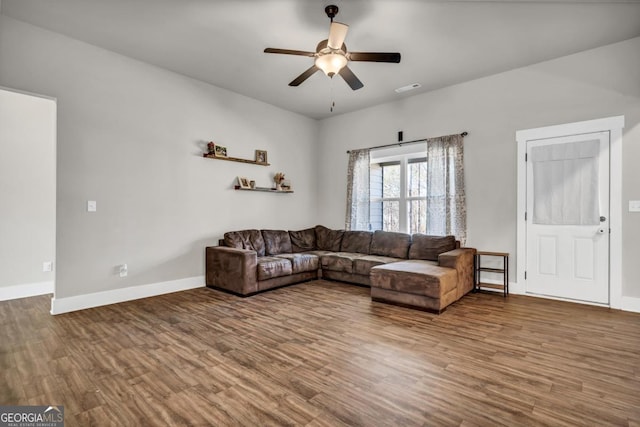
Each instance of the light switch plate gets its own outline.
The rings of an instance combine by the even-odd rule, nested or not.
[[[629,203],[629,212],[640,212],[640,200],[630,200]]]
[[[87,212],[96,212],[97,208],[97,205],[96,201],[87,201]]]
[[[43,272],[52,272],[53,268],[53,263],[50,261],[45,261],[47,262],[43,262]]]

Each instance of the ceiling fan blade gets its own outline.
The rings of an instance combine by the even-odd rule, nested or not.
[[[298,86],[306,80],[316,72],[320,69],[314,65],[305,71],[291,82],[290,81],[289,86]]]
[[[342,46],[346,37],[348,29],[348,25],[337,22],[332,22],[330,26],[330,30],[328,40],[328,46],[332,49],[340,49]]]
[[[272,48],[267,48],[263,51],[266,53],[286,54],[290,55],[294,55],[305,56],[314,57],[315,53],[311,52],[295,50],[284,49]]]
[[[351,52],[347,54],[349,60],[355,61],[378,62],[399,63],[401,59],[401,54],[396,52],[397,53],[385,52]]]
[[[357,90],[363,87],[363,84],[352,71],[348,66],[344,66],[339,72],[339,73],[350,87],[353,90]]]

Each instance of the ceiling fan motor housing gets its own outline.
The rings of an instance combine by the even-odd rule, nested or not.
[[[325,8],[325,12],[329,18],[333,21],[333,18],[337,15],[339,10],[338,6],[334,5],[330,5]]]

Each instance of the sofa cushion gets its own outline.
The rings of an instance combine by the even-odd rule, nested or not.
[[[412,237],[412,242],[409,251],[409,259],[416,259],[437,261],[439,254],[455,249],[456,245],[455,236],[432,236],[421,234],[414,234]]]
[[[257,272],[258,280],[265,280],[278,277],[290,275],[292,274],[292,264],[290,260],[279,257],[265,256],[257,259]]]
[[[372,267],[379,265],[387,264],[393,262],[400,261],[401,259],[391,257],[387,257],[374,255],[367,255],[353,260],[353,273],[368,276]]]
[[[335,254],[331,251],[315,250],[313,251],[304,252],[304,254],[307,254],[314,255],[320,258],[325,255]]]
[[[289,231],[290,238],[292,247],[292,252],[296,253],[310,251],[317,249],[316,240],[316,235],[315,228],[306,229],[297,231]]]
[[[353,260],[366,255],[354,253],[337,252],[335,253],[328,254],[321,257],[321,265],[323,270],[328,270],[349,273],[353,273]]]
[[[373,233],[368,231],[345,231],[342,239],[341,246],[341,252],[347,252],[369,254],[370,252],[370,247]]]
[[[284,253],[292,253],[292,246],[290,238],[288,231],[280,230],[262,230],[262,234],[265,244],[265,254],[268,256],[272,255],[276,255]]]
[[[414,260],[408,260],[400,262],[377,266],[372,268],[370,278],[372,287],[380,288],[400,292],[427,296],[433,298],[439,298],[443,295],[456,289],[457,283],[457,273],[455,269],[434,265],[430,261]]]
[[[296,254],[281,254],[276,256],[279,258],[283,258],[287,259],[291,262],[293,274],[305,272],[318,270],[320,258],[316,255],[310,254],[294,253]]]
[[[319,225],[315,227],[317,242],[317,249],[338,252],[340,251],[341,243],[344,234],[344,230],[332,230],[323,226]]]
[[[381,231],[379,230],[374,232],[372,240],[370,254],[406,259],[407,257],[411,241],[411,236],[408,234],[395,232]]]
[[[240,231],[228,232],[224,234],[224,241],[226,246],[235,248],[252,250],[256,251],[258,257],[261,257],[265,255],[265,244],[261,232],[258,230],[244,230]]]

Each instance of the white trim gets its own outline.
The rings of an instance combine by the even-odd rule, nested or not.
[[[35,296],[47,294],[52,294],[54,291],[54,281],[48,281],[44,282],[39,282],[16,285],[5,287],[0,287],[0,301],[10,300]]]
[[[620,116],[620,121],[617,125],[617,127],[611,126],[610,131],[610,219],[610,274],[609,278],[610,282],[610,308],[622,309],[622,260],[623,256],[622,249],[622,238],[623,234],[622,223],[622,214],[623,210],[622,203],[622,130],[624,126],[624,116]]]
[[[541,294],[527,293],[523,286],[519,286],[517,282],[509,282],[509,294],[519,295],[523,295],[535,298],[549,299],[554,300],[603,307],[610,307],[606,304],[601,304],[562,298],[543,295]],[[620,310],[632,312],[640,313],[640,298],[623,296],[621,298]],[[485,279],[483,277],[482,281],[491,284],[503,285],[503,280]],[[488,291],[497,293],[502,295],[504,290],[491,288],[482,288],[483,292]]]
[[[31,92],[22,90],[20,89],[11,88],[3,86],[0,86],[0,89],[3,90],[10,92],[17,93],[44,99],[51,100],[57,103],[57,98],[41,94]]]
[[[626,311],[640,313],[640,298],[624,296],[621,299],[620,309]]]
[[[609,285],[610,289],[610,308],[622,309],[622,300],[629,297],[622,297],[622,148],[622,130],[624,126],[624,115],[606,118],[572,123],[525,130],[516,131],[517,153],[517,248],[516,259],[517,283],[522,283],[522,288],[526,290],[526,283],[524,276],[526,261],[526,225],[524,218],[526,207],[526,166],[525,157],[527,141],[580,134],[599,132],[610,132],[610,138],[610,241]]]
[[[51,314],[55,315],[80,310],[138,299],[150,297],[181,291],[197,288],[204,287],[205,279],[203,275],[194,277],[150,284],[117,289],[93,293],[62,298],[52,298],[51,305]]]

